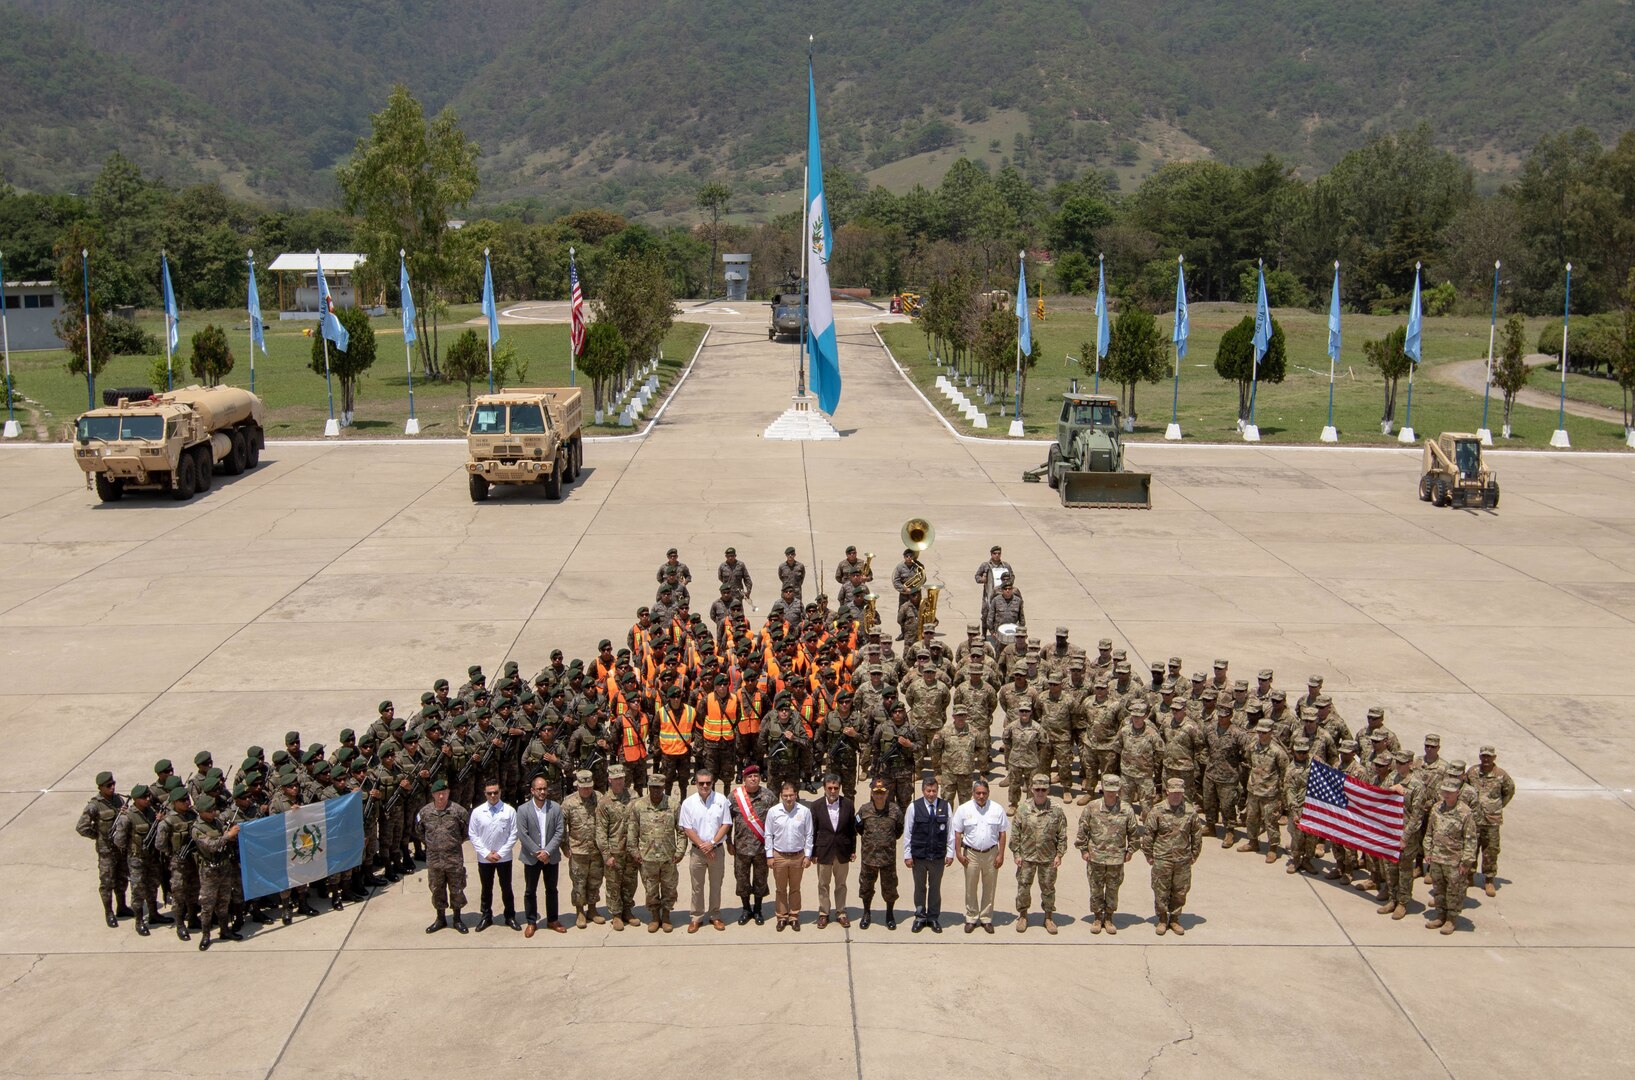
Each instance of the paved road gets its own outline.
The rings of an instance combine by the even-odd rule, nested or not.
[[[787,402],[794,347],[768,345],[755,316],[712,315],[718,332],[650,437],[591,446],[584,477],[560,504],[502,493],[478,507],[467,500],[458,445],[271,445],[261,468],[185,505],[137,498],[101,508],[59,447],[0,452],[0,861],[0,1052],[8,1075],[475,1076],[564,1061],[580,1072],[769,1066],[819,1078],[895,1077],[932,1068],[992,1077],[1293,1075],[1332,1071],[1400,1076],[1604,1076],[1635,1056],[1627,1008],[1635,932],[1623,912],[1635,881],[1635,746],[1627,731],[1635,695],[1616,657],[1635,655],[1635,473],[1627,456],[1506,454],[1502,512],[1437,510],[1415,499],[1413,451],[1136,445],[1131,459],[1155,473],[1153,511],[1064,511],[1047,487],[1019,481],[1038,448],[955,441],[883,358],[862,315],[843,312],[841,441],[769,445],[758,434]],[[100,924],[90,846],[71,831],[99,768],[136,783],[161,755],[187,761],[202,746],[224,761],[293,727],[322,741],[473,662],[539,667],[552,645],[583,657],[600,636],[622,637],[664,547],[676,543],[701,578],[732,543],[763,581],[788,542],[818,575],[853,541],[889,568],[906,517],[937,524],[928,566],[945,582],[944,619],[955,631],[974,611],[973,567],[996,540],[1018,571],[1036,629],[1065,625],[1082,644],[1108,635],[1140,666],[1179,653],[1189,672],[1225,656],[1236,677],[1270,666],[1291,690],[1319,672],[1353,724],[1376,702],[1409,744],[1436,729],[1451,757],[1492,741],[1521,788],[1505,823],[1504,889],[1468,908],[1469,925],[1450,938],[1377,916],[1368,898],[1207,843],[1195,871],[1186,938],[1154,937],[1143,861],[1129,864],[1117,938],[1089,934],[1084,866],[1070,850],[1060,882],[1061,935],[1014,931],[1014,870],[1001,871],[997,936],[824,929],[776,935],[771,927],[657,936],[598,928],[564,936],[422,934],[429,913],[423,873],[360,904],[201,954],[161,932],[146,940]],[[945,883],[945,912],[961,909],[957,866]],[[128,987],[168,986],[162,1007]]]
[[[1445,384],[1460,387],[1478,395],[1483,393],[1487,371],[1486,359],[1437,364],[1428,369],[1432,378]],[[1569,399],[1565,406],[1566,412],[1575,416],[1621,424],[1622,418],[1620,409]],[[1525,387],[1517,393],[1516,402],[1521,405],[1547,410],[1557,410],[1560,406],[1559,395],[1544,392],[1531,387]],[[1494,390],[1492,403],[1494,431],[1503,423],[1503,395]],[[1556,358],[1543,354],[1529,354],[1523,361],[1531,368],[1556,364]]]

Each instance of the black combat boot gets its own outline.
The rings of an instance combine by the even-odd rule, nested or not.
[[[198,946],[199,951],[208,951],[212,943],[211,930],[208,925],[203,928],[202,936]]]
[[[282,926],[288,926],[292,924],[293,920],[293,913],[291,903],[287,900],[280,903],[280,921]]]
[[[110,894],[104,894],[103,899],[103,903],[106,925],[111,928],[116,928],[118,924],[113,905],[112,899]]]
[[[750,897],[746,895],[739,897],[742,906],[742,910],[740,916],[737,921],[737,925],[742,926],[747,925],[751,918],[750,906],[751,904]]]
[[[124,895],[116,892],[115,896],[116,900],[115,912],[116,916],[127,918],[132,917],[136,914],[128,905]]]
[[[469,933],[469,928],[464,924],[461,909],[457,908],[452,911],[452,926],[457,932],[463,935]]]
[[[895,930],[896,926],[896,922],[894,905],[888,905],[886,913],[885,926],[888,930]]]
[[[859,929],[868,929],[872,922],[872,910],[870,905],[871,901],[865,900],[864,903],[863,913],[859,923]]]
[[[187,925],[190,930],[196,931],[201,929],[200,916],[196,908],[190,908],[187,919]]]
[[[150,932],[146,918],[146,912],[144,908],[136,912],[135,932],[140,936],[149,936]]]
[[[764,925],[764,908],[765,894],[753,896],[752,912],[752,916],[756,925]]]
[[[190,940],[186,911],[173,909],[175,931],[178,939],[185,942]]]
[[[170,925],[175,921],[171,916],[162,914],[150,909],[147,913],[147,921],[150,926],[165,925]]]
[[[443,912],[438,911],[437,916],[432,923],[425,928],[426,934],[431,934],[439,931],[443,929],[448,925],[447,920]],[[458,923],[458,914],[455,921]]]
[[[237,928],[230,924],[229,926],[221,930],[218,936],[218,940],[238,942],[243,940],[242,936],[238,933]]]

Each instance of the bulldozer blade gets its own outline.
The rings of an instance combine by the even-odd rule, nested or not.
[[[1151,474],[1131,472],[1066,472],[1058,489],[1062,505],[1067,507],[1145,509],[1151,509]]]

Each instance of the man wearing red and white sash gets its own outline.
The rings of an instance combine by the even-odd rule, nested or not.
[[[764,923],[763,903],[767,895],[767,859],[765,825],[767,811],[778,801],[771,791],[762,787],[759,766],[745,766],[743,783],[733,790],[731,801],[732,830],[731,835],[737,892],[744,908],[737,923],[744,926],[752,917],[758,926]]]

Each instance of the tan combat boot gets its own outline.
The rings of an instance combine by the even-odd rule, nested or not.
[[[1103,921],[1100,915],[1096,913],[1093,917],[1091,925],[1091,933],[1099,935],[1103,930]]]
[[[1054,912],[1046,912],[1044,915],[1044,929],[1048,935],[1055,935],[1059,932],[1054,919]]]
[[[1240,852],[1252,852],[1258,850],[1258,843],[1247,839],[1237,846],[1236,850]]]
[[[599,925],[604,925],[608,920],[598,913],[595,907],[590,907],[587,910],[593,923]]]
[[[1108,935],[1116,935],[1117,931],[1116,926],[1110,913],[1104,919],[1103,924],[1103,928]]]
[[[588,924],[584,909],[577,909],[577,914],[575,924],[576,928],[581,930],[586,929]]]
[[[659,932],[660,928],[660,922],[656,913],[650,913],[650,919],[647,926],[647,932],[651,934]]]
[[[1440,934],[1445,935],[1450,935],[1455,932],[1457,919],[1449,916],[1440,928]]]
[[[625,928],[625,924],[622,918],[618,915],[614,915],[607,921],[614,931],[621,931]]]
[[[1179,920],[1179,913],[1172,913],[1170,917],[1169,926],[1170,932],[1177,936],[1184,936],[1184,930]]]
[[[1382,901],[1376,909],[1376,913],[1381,914],[1392,914],[1397,906],[1394,900],[1387,899]]]
[[[1019,934],[1023,933],[1027,930],[1028,918],[1026,911],[1020,911],[1017,913],[1016,930]]]
[[[1161,913],[1156,916],[1156,923],[1155,932],[1156,936],[1164,936],[1168,929],[1168,921],[1166,915]]]
[[[1492,897],[1496,896],[1496,886],[1492,876],[1487,876],[1484,888],[1485,896]]]
[[[1278,846],[1272,843],[1268,848],[1265,858],[1265,863],[1270,864],[1275,863],[1278,857]]]
[[[1392,912],[1391,917],[1394,921],[1399,921],[1405,918],[1408,912],[1406,904],[1397,904]]]
[[[1434,918],[1428,919],[1424,926],[1429,929],[1438,929],[1445,925],[1447,921],[1445,916],[1439,909],[1435,909],[1436,913]]]
[[[1078,796],[1074,801],[1075,805],[1082,807],[1086,806],[1091,802],[1090,794],[1086,793]]]

